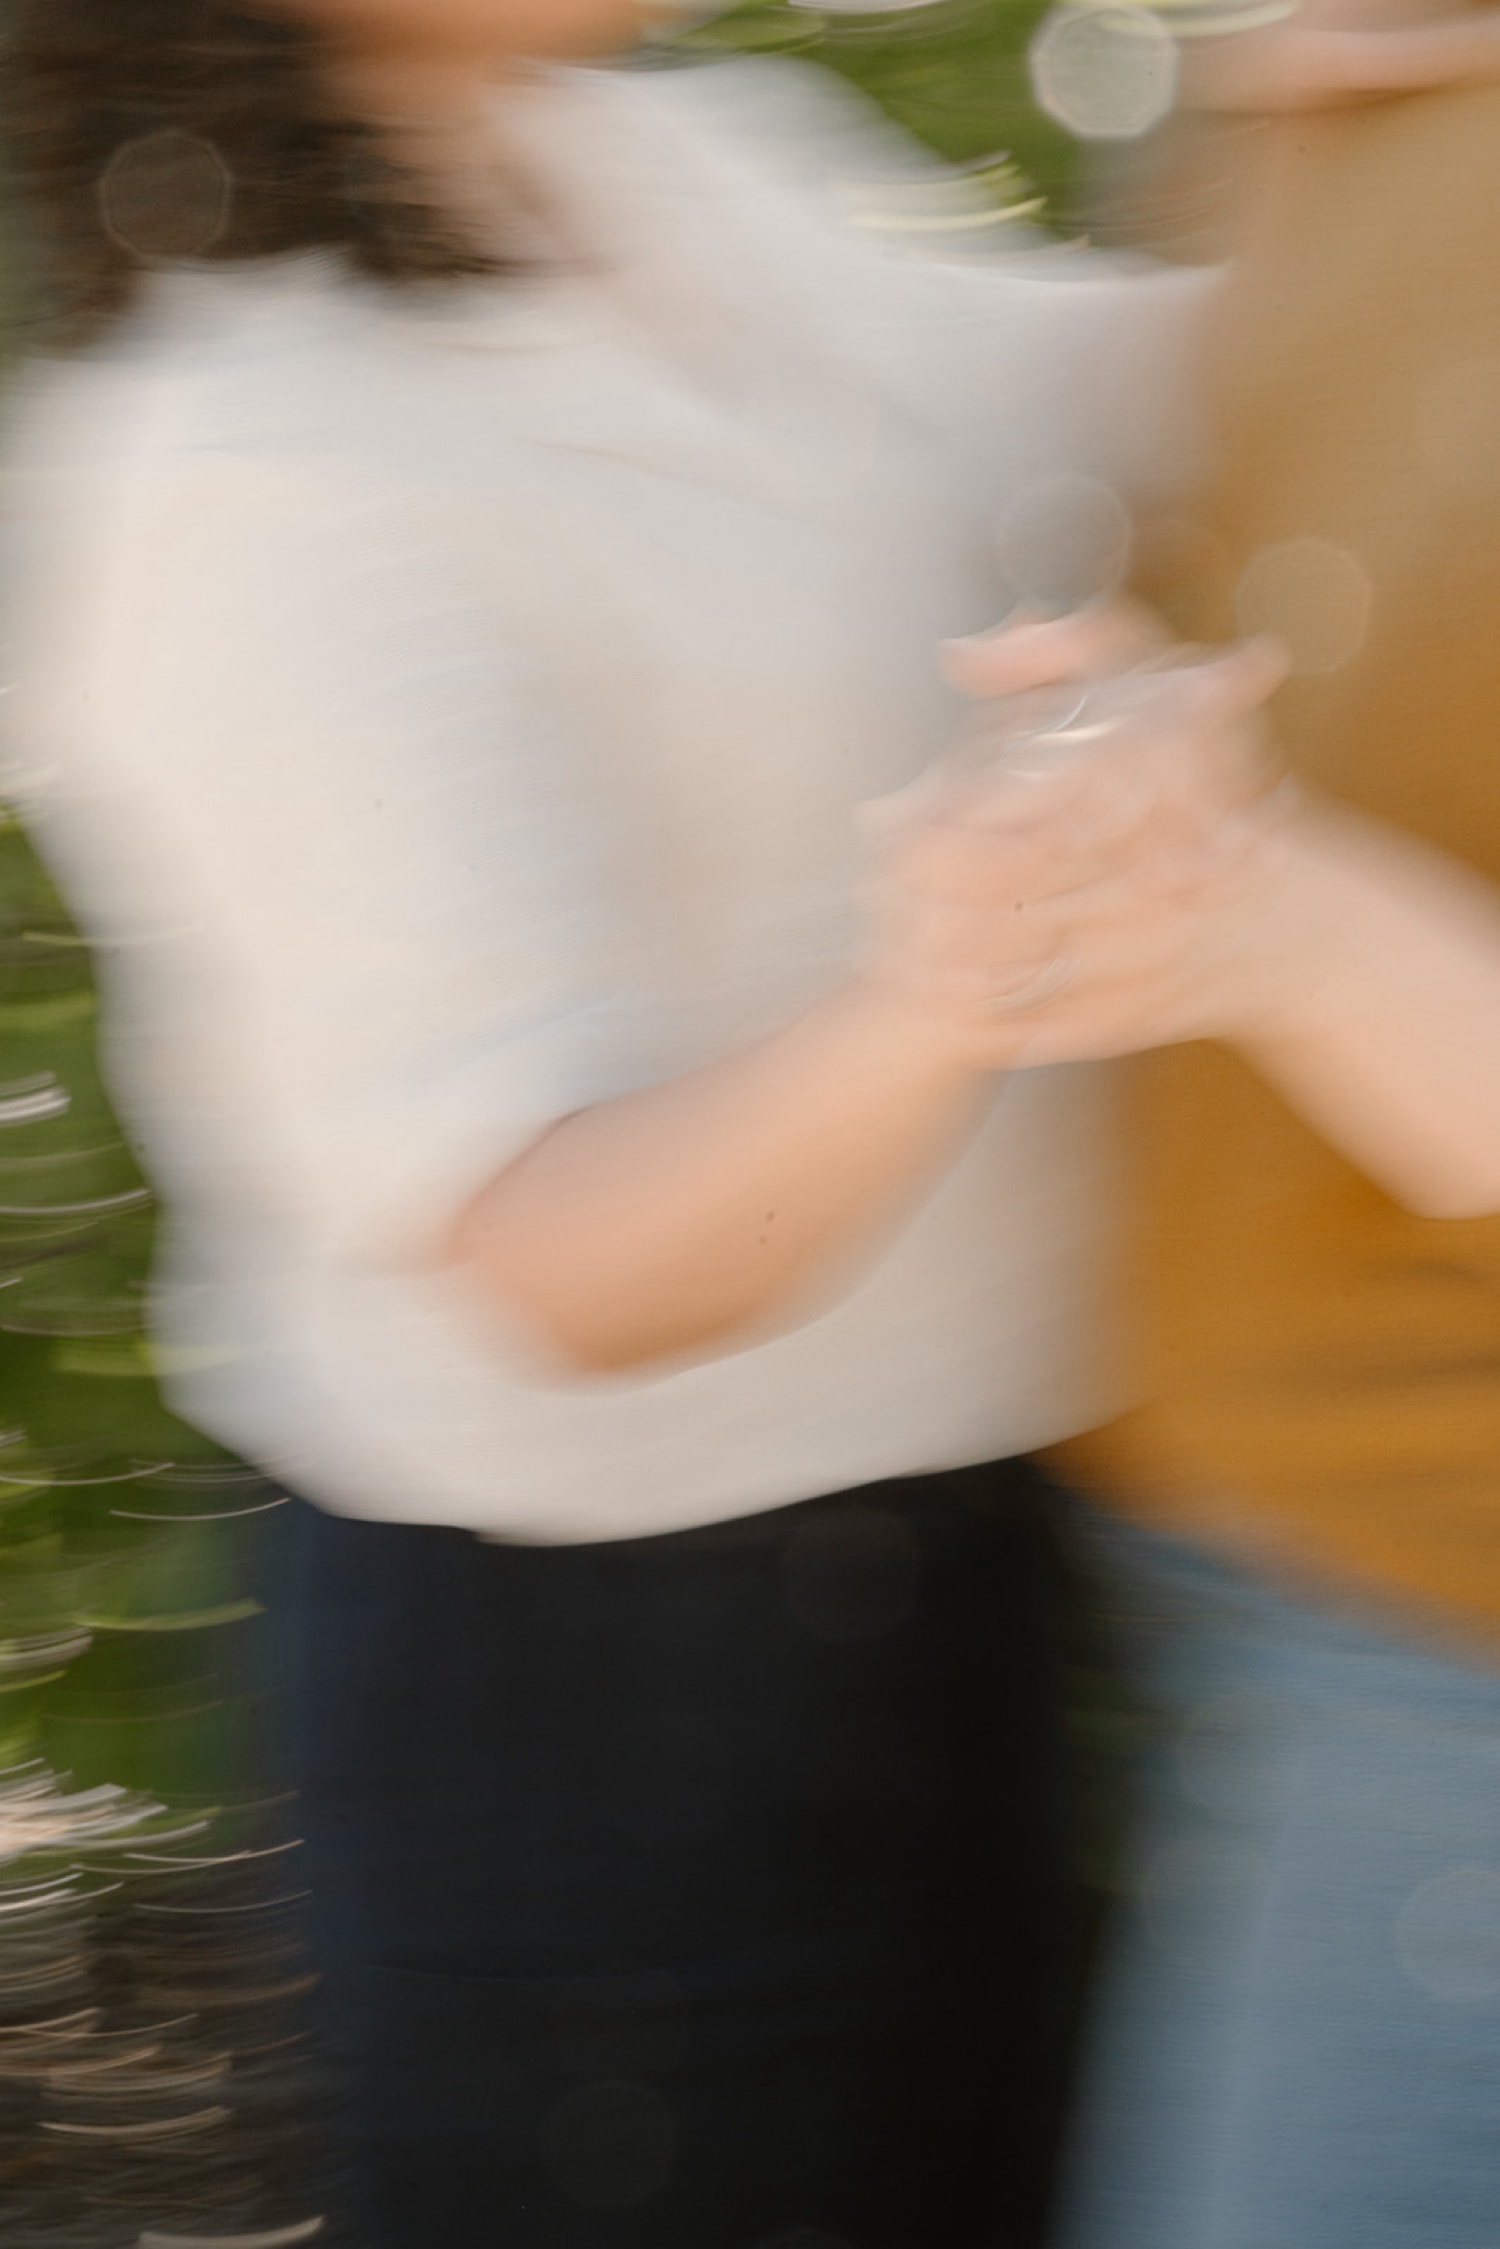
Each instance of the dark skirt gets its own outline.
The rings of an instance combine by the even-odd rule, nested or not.
[[[291,1615],[292,1718],[329,2015],[351,2064],[353,2158],[365,2241],[387,2249],[1009,2249],[1039,2241],[1057,2099],[1069,1913],[1060,1862],[1051,1495],[1023,1463],[868,1486],[709,1530],[581,1547],[489,1545],[462,1531],[350,1521],[301,1507]]]

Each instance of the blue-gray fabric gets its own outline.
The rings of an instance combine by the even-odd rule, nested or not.
[[[1160,1717],[1144,1789],[1132,1895],[1124,1910],[1081,2105],[1063,2249],[1493,2249],[1500,2225],[1500,1675],[1392,1637],[1359,1615],[1292,1599],[1195,1551],[1089,1514],[1081,1526],[1137,1683]]]

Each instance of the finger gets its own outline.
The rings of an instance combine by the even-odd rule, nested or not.
[[[1019,611],[990,633],[947,641],[941,649],[941,668],[949,683],[977,700],[1012,694],[1113,670],[1147,659],[1166,645],[1166,636],[1149,612],[1129,600],[1118,598],[1090,605],[1060,617],[1047,618],[1034,611]]]
[[[1220,656],[1181,675],[1187,685],[1192,715],[1205,727],[1220,726],[1258,710],[1284,682],[1290,673],[1290,655],[1284,643],[1268,633],[1240,644]]]
[[[1149,763],[1126,761],[1114,768],[1102,762],[1099,769],[1083,778],[1070,802],[1056,804],[1045,818],[1026,824],[970,823],[967,837],[931,844],[931,857],[913,867],[914,881],[932,894],[939,890],[977,907],[1010,901],[1013,913],[1030,915],[1115,891],[1137,898],[1187,897],[1220,887],[1251,859],[1266,834],[1295,808],[1276,791],[1264,791],[1252,801],[1246,791],[1220,804],[1159,783]]]
[[[1199,819],[1227,801],[1253,802],[1275,775],[1250,718],[1284,677],[1287,659],[1276,642],[1260,640],[1217,656],[1185,665],[1182,650],[1171,650],[1172,662],[1143,664],[1126,674],[1115,673],[1088,690],[1084,709],[1060,714],[1051,731],[1033,706],[1050,691],[1035,689],[988,707],[1023,715],[993,730],[979,709],[961,755],[946,761],[955,790],[943,813],[994,826],[1025,826],[1091,793],[1094,819],[1108,829],[1138,818],[1150,803]],[[1079,682],[1050,693],[1077,696]]]
[[[1089,689],[1082,727],[1066,727],[1055,739],[1105,746],[1111,753],[1155,741],[1183,742],[1190,737],[1207,737],[1258,711],[1286,678],[1290,662],[1284,644],[1268,634],[1212,653],[1195,652],[1192,661],[1181,660],[1186,651],[1174,651],[1171,663],[1138,666],[1128,673],[1105,678]]]
[[[1080,818],[1092,799],[1098,817],[1114,825],[1126,814],[1141,818],[1153,807],[1168,825],[1185,819],[1198,826],[1233,806],[1251,806],[1275,784],[1280,770],[1258,718],[1261,707],[1287,674],[1287,659],[1280,645],[1268,639],[1246,644],[1207,663],[1130,678],[1104,690],[1096,705],[1103,723],[1080,730],[1070,811]]]
[[[1047,619],[1034,615],[1013,618],[991,633],[946,642],[939,653],[942,671],[949,684],[977,700],[1017,694],[1088,676],[1129,663],[1151,645],[1145,634],[1120,616],[1114,603]]]
[[[893,870],[897,888],[914,898],[984,912],[1016,910],[1020,902],[1060,886],[1059,868],[1073,865],[1075,856],[1067,839],[1050,824],[1035,831],[999,831],[970,825],[932,823],[910,837]]]
[[[1128,694],[1128,704],[1057,762],[1018,772],[1001,764],[961,778],[939,802],[927,799],[920,838],[913,833],[910,877],[931,895],[945,889],[967,898],[1058,895],[1096,880],[1112,868],[1181,863],[1185,848],[1200,852],[1231,812],[1252,810],[1272,790],[1277,774],[1248,718],[1285,674],[1285,656],[1273,642],[1254,642],[1192,669],[1171,671],[1118,683]]]
[[[1025,765],[1002,764],[971,780],[965,792],[944,808],[946,821],[984,831],[1034,855],[1087,857],[1142,848],[1163,825],[1201,825],[1203,814],[1198,795],[1177,770],[1188,759],[1159,731],[1122,723],[1094,744],[1061,744],[1054,756],[1028,745]]]
[[[1043,914],[1098,887],[1126,881],[1137,891],[1177,879],[1181,865],[1201,866],[1202,854],[1158,842],[1151,833],[1101,835],[1059,817],[1031,831],[953,830],[926,833],[914,843],[900,870],[899,887],[912,899],[976,915],[1005,932],[1004,943],[1011,945]]]
[[[1285,769],[1260,718],[1265,704],[1288,675],[1288,658],[1282,645],[1267,638],[1250,643],[1181,677],[1177,693],[1164,699],[1157,712],[1142,708],[1120,735],[1121,763],[1134,761],[1141,769],[1141,785],[1154,793],[1165,818],[1214,823],[1229,811],[1250,809],[1275,788]]]

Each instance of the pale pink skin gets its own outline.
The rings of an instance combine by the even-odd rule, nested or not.
[[[1187,42],[1183,87],[1187,106],[1241,112],[1293,112],[1358,104],[1399,94],[1500,78],[1500,7],[1464,8],[1446,0],[1308,0],[1282,23],[1261,30]]]
[[[681,8],[671,0],[257,0],[262,8],[310,26],[325,36],[329,77],[342,103],[377,126],[400,161],[425,179],[431,196],[444,203],[478,242],[488,240],[498,212],[526,201],[525,181],[508,165],[496,129],[493,94],[500,84],[523,86],[537,65],[594,61],[627,51]]]
[[[349,58],[493,75],[525,61],[581,59],[627,49],[652,22],[671,11],[635,0],[264,0],[268,6],[326,29]]]

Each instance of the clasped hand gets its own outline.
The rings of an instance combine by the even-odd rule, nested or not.
[[[1285,670],[1277,650],[1261,642],[1216,655],[1166,650],[1138,613],[1121,604],[1053,622],[1022,625],[949,649],[950,674],[977,703],[971,736],[911,789],[873,809],[883,857],[876,892],[878,942],[870,973],[976,1067],[991,1068],[1107,1056],[1192,1038],[1250,1035],[1297,967],[1276,901],[1281,843],[1296,817],[1296,795],[1273,761],[1260,712]]]

